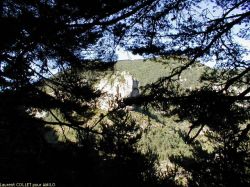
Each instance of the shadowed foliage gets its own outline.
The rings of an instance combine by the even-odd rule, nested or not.
[[[244,59],[250,51],[240,44],[240,40],[249,40],[250,5],[249,0],[122,0],[94,0],[88,3],[78,0],[22,0],[0,0],[0,23],[1,27],[0,42],[0,170],[1,181],[25,180],[32,181],[50,181],[65,186],[142,186],[177,185],[175,178],[179,171],[163,175],[157,168],[158,158],[157,151],[142,151],[137,147],[143,133],[152,127],[144,128],[142,122],[135,120],[125,108],[126,105],[133,105],[140,114],[147,112],[149,121],[158,119],[157,123],[161,122],[160,118],[171,117],[180,123],[186,121],[190,124],[190,130],[178,133],[190,147],[191,155],[178,155],[173,158],[169,155],[169,160],[189,172],[185,185],[198,186],[249,186],[249,101],[250,97],[249,76],[249,61]],[[118,46],[152,61],[145,63],[148,68],[142,69],[142,65],[135,63],[130,73],[143,80],[141,86],[141,96],[124,99],[116,109],[104,114],[96,106],[96,100],[102,94],[92,88],[105,73],[119,69],[119,65],[114,67],[117,57],[116,50]],[[66,137],[64,126],[70,128],[77,136],[75,142],[65,138],[64,142],[49,142],[44,135],[55,126],[61,129],[61,135]],[[213,145],[209,150],[205,149],[198,139],[201,134]],[[202,69],[200,63],[215,61],[214,69],[206,68]],[[183,79],[193,67],[198,73],[187,76],[188,80]],[[155,70],[152,64],[159,64]],[[163,66],[171,67],[164,71]],[[97,123],[92,124],[98,115]],[[173,137],[177,137],[175,129]],[[128,68],[123,63],[123,69]],[[157,134],[155,130],[149,133]],[[43,111],[47,116],[42,116]]]

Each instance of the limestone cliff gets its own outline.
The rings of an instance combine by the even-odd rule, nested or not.
[[[117,102],[120,101],[125,98],[130,97],[135,97],[139,95],[139,81],[135,80],[130,73],[124,71],[122,72],[116,72],[112,75],[108,75],[102,79],[100,81],[96,86],[97,90],[101,91],[102,95],[98,100],[98,107],[104,110],[109,110],[117,106]]]

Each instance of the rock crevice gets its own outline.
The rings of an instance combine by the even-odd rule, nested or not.
[[[99,84],[97,84],[96,89],[100,91],[102,95],[98,100],[97,106],[101,109],[106,110],[110,110],[116,107],[118,102],[125,98],[131,97],[135,97],[139,95],[139,81],[133,78],[133,76],[129,73],[125,71],[121,72],[115,72],[114,74],[110,75],[107,76],[100,80]]]

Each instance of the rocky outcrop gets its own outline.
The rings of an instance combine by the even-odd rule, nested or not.
[[[139,81],[135,80],[132,76],[132,75],[127,72],[123,71],[124,72],[115,72],[114,74],[110,75],[107,76],[100,80],[96,87],[97,90],[101,91],[102,95],[98,100],[97,106],[101,109],[106,110],[110,110],[116,107],[118,102],[125,98],[130,97],[135,97],[139,95]]]

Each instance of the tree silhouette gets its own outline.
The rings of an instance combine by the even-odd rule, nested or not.
[[[176,110],[181,118],[193,121],[189,133],[183,136],[188,142],[194,141],[193,145],[194,147],[194,158],[171,158],[174,160],[178,160],[176,162],[182,165],[192,173],[192,181],[190,185],[195,186],[203,185],[204,186],[233,186],[240,185],[245,186],[249,184],[249,172],[248,174],[249,161],[248,157],[249,151],[249,137],[248,133],[249,129],[248,119],[249,115],[248,108],[239,106],[239,103],[234,104],[230,97],[229,98],[224,95],[219,95],[208,90],[208,91],[205,90],[191,96],[195,98],[188,101],[191,98],[185,98],[186,101],[182,101],[180,106],[181,110]],[[206,124],[210,131],[205,132],[205,135],[208,141],[212,142],[213,150],[211,151],[204,150],[202,146],[195,140]],[[194,136],[190,138],[190,133],[195,127],[199,127],[198,131],[196,132]],[[213,98],[212,102],[207,100]]]
[[[150,104],[158,110],[163,110],[168,115],[177,114],[181,120],[189,120],[192,124],[186,138],[187,142],[192,143],[206,125],[219,137],[210,137],[212,141],[224,143],[216,149],[213,154],[219,152],[219,156],[225,164],[221,166],[213,156],[212,168],[218,167],[221,175],[220,181],[222,185],[230,184],[230,175],[234,173],[237,177],[237,184],[249,184],[245,170],[249,169],[247,154],[249,150],[246,146],[249,132],[249,69],[249,61],[244,60],[244,56],[249,52],[238,43],[239,38],[249,40],[250,5],[249,0],[209,0],[146,0],[130,1],[96,0],[86,3],[79,0],[66,1],[62,0],[41,0],[33,1],[1,0],[0,5],[0,20],[1,30],[0,41],[0,102],[1,148],[2,152],[1,163],[1,175],[5,179],[29,177],[39,180],[52,178],[56,180],[62,175],[71,178],[69,183],[75,183],[80,184],[80,167],[86,165],[85,176],[86,184],[101,185],[97,183],[91,183],[95,172],[101,166],[95,164],[106,159],[114,166],[127,168],[130,172],[130,166],[135,164],[137,158],[144,163],[146,173],[144,177],[150,179],[148,167],[152,169],[150,161],[144,158],[126,143],[126,133],[134,129],[127,128],[126,123],[121,123],[117,112],[118,122],[112,115],[111,117],[117,126],[102,129],[104,134],[100,134],[98,130],[89,127],[87,122],[95,113],[91,102],[100,95],[91,87],[96,78],[89,78],[86,74],[80,75],[79,72],[103,72],[107,69],[111,70],[117,58],[115,51],[116,47],[120,46],[144,57],[168,59],[173,58],[181,62],[172,72],[154,83],[146,86],[141,96],[124,100],[123,104]],[[65,125],[78,130],[80,135],[84,135],[81,143],[82,149],[68,142],[66,147],[60,148],[55,148],[44,140],[43,135],[46,124],[55,125]],[[176,83],[184,70],[198,63],[197,61],[210,61],[215,60],[217,69],[213,71],[209,70],[202,78],[203,87],[196,90],[181,90]],[[54,117],[55,121],[48,121],[31,115],[33,109],[40,109],[48,112]],[[141,175],[142,171],[138,167],[131,180],[141,185],[146,183]],[[100,158],[97,149],[104,149],[104,153],[115,152],[116,158]],[[64,168],[60,165],[64,160],[58,158],[63,154],[67,158],[73,159]],[[205,178],[193,170],[194,178],[199,177],[200,186]],[[53,112],[59,110],[64,120],[59,119]],[[102,147],[97,147],[98,136],[102,136]],[[195,135],[190,137],[191,133],[196,128],[200,128]],[[80,159],[84,154],[84,161],[94,161],[87,164]],[[117,141],[117,133],[122,136],[121,141]],[[203,171],[207,174],[212,174],[201,168],[196,171]],[[43,177],[39,176],[39,170],[43,171]],[[104,133],[112,132],[110,137]],[[90,140],[92,147],[86,145]],[[242,162],[234,162],[240,158]],[[53,169],[48,171],[51,164]],[[124,185],[133,183],[129,181]],[[120,124],[125,124],[121,129]],[[132,177],[127,174],[126,178]],[[105,147],[105,142],[109,147]]]

